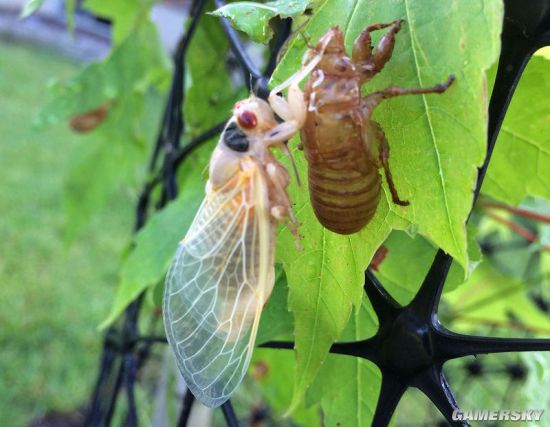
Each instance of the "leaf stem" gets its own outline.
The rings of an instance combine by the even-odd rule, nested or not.
[[[550,335],[550,329],[532,326],[521,323],[515,322],[510,322],[502,321],[491,319],[472,316],[462,315],[456,315],[452,317],[452,321],[459,321],[467,323],[487,325],[487,326],[507,329],[518,330],[528,332],[538,333],[546,335]]]
[[[486,215],[496,221],[502,224],[515,233],[519,235],[528,241],[532,243],[538,241],[538,235],[532,231],[525,227],[511,220],[505,218],[490,211],[486,211]],[[542,251],[550,252],[550,246],[542,246]]]
[[[505,210],[506,211],[525,218],[533,220],[550,224],[550,215],[545,215],[525,209],[521,208],[514,207],[503,203],[495,202],[483,199],[478,202],[479,206],[485,208]]]

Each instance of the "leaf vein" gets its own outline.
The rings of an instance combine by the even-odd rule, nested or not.
[[[439,180],[442,190],[446,213],[449,224],[449,229],[456,250],[459,251],[459,247],[456,235],[452,226],[453,222],[451,218],[450,211],[442,166],[440,153],[438,148],[437,139],[434,132],[429,105],[426,98],[426,95],[421,95],[426,113],[426,116],[430,133],[432,139],[437,161],[440,180]],[[415,64],[415,70],[418,81],[421,86],[423,85],[416,51],[417,47],[415,42],[416,38],[414,34],[414,27],[413,22],[411,19],[409,7],[409,0],[404,0],[405,9],[406,11],[407,21],[409,24],[410,31],[409,32],[411,44],[411,48]]]

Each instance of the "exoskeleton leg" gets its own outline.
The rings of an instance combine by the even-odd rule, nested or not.
[[[273,89],[268,97],[268,101],[272,109],[283,121],[270,130],[265,136],[264,139],[267,146],[279,145],[291,160],[298,183],[300,185],[300,178],[296,166],[289,149],[284,143],[297,133],[303,126],[307,117],[307,105],[304,98],[304,95],[298,85],[300,81],[306,77],[317,65],[321,59],[324,49],[321,49],[314,57],[297,72],[288,79]],[[288,94],[286,99],[278,94],[288,87]]]
[[[362,108],[363,115],[366,119],[370,119],[373,111],[383,100],[403,95],[426,94],[436,93],[441,94],[447,90],[455,80],[454,76],[450,75],[445,83],[426,88],[403,88],[395,86],[392,86],[377,92],[374,92],[366,96],[362,99],[361,110]]]
[[[289,158],[293,167],[298,184],[300,185],[300,178],[293,158],[286,142],[296,134],[303,126],[306,120],[307,108],[304,99],[304,95],[296,83],[294,83],[289,87],[288,94],[288,101],[273,91],[272,91],[269,97],[269,102],[272,109],[283,121],[271,129],[264,137],[264,143],[268,146],[279,146]]]
[[[409,201],[400,199],[396,188],[393,179],[389,165],[389,153],[390,151],[388,142],[381,126],[376,121],[369,121],[369,134],[368,136],[369,144],[368,148],[372,158],[378,168],[383,168],[388,185],[392,198],[393,203],[402,206],[409,206]]]
[[[399,31],[404,20],[400,20],[389,23],[373,24],[368,26],[355,40],[352,52],[352,59],[356,67],[360,74],[362,83],[366,82],[373,78],[377,73],[381,71],[392,55],[395,42],[395,34]],[[373,54],[373,49],[371,37],[371,32],[390,27],[388,32],[382,37]]]
[[[296,131],[302,127],[306,119],[307,111],[307,107],[303,93],[298,86],[301,81],[311,73],[318,64],[322,58],[326,47],[330,41],[328,38],[319,49],[313,53],[315,54],[309,57],[308,62],[301,67],[302,68],[286,80],[274,88],[269,94],[268,101],[274,111],[283,121],[291,124],[292,126],[280,127],[285,130],[283,133],[287,134],[293,129],[297,127]],[[286,99],[278,94],[288,87],[288,95]]]

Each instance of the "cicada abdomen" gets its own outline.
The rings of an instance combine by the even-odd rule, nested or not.
[[[308,177],[310,198],[314,212],[323,226],[334,232],[341,234],[350,234],[358,231],[366,225],[374,215],[380,198],[381,188],[381,178],[374,160],[368,150],[363,138],[361,118],[356,114],[361,99],[357,98],[354,106],[348,105],[343,108],[337,104],[335,110],[325,107],[309,113],[301,135],[306,158],[308,163]],[[306,94],[311,90],[309,81],[305,88]],[[326,77],[326,82],[330,85],[334,78]]]

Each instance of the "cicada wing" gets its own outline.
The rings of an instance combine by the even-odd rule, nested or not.
[[[249,179],[244,180],[231,191],[209,191],[187,235],[180,244],[166,279],[163,304],[164,320],[168,340],[176,356],[177,363],[189,388],[200,402],[210,407],[219,406],[227,400],[239,384],[246,372],[252,353],[262,307],[272,290],[274,279],[273,255],[274,251],[274,230],[270,223],[267,200],[267,186],[260,170],[256,170]]]

